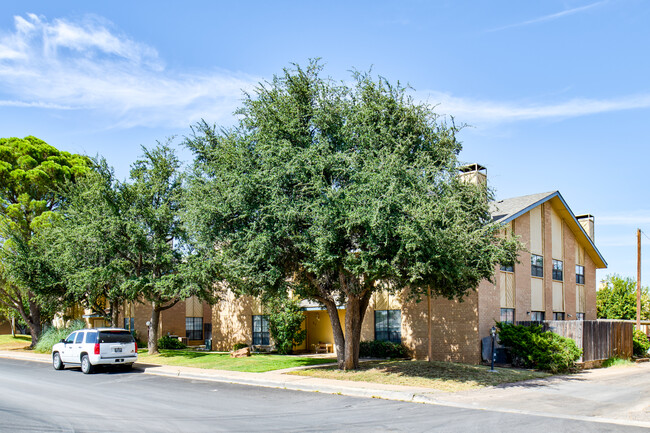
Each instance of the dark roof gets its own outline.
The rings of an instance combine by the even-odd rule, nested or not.
[[[561,213],[574,235],[583,239],[591,248],[588,252],[596,264],[596,268],[606,268],[607,264],[603,257],[596,247],[593,240],[589,237],[580,224],[562,196],[558,191],[553,191],[517,197],[496,201],[490,202],[490,211],[493,222],[505,224],[513,220],[526,213],[545,202],[553,199]]]
[[[493,222],[506,223],[527,212],[538,205],[551,198],[552,195],[560,192],[556,191],[548,192],[517,197],[496,201],[490,202],[490,212],[492,216]]]

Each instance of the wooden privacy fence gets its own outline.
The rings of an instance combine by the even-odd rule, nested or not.
[[[634,323],[630,321],[618,320],[606,320],[582,321],[578,320],[533,322],[528,321],[516,323],[522,325],[541,324],[545,330],[549,330],[559,335],[573,339],[579,348],[583,349],[583,354],[579,362],[585,362],[602,360],[614,357],[629,359],[633,353],[633,337]]]

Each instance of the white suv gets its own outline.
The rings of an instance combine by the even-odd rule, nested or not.
[[[118,328],[97,328],[95,329],[84,329],[73,332],[69,336],[53,346],[52,351],[53,368],[60,371],[67,365],[80,365],[83,373],[88,374],[93,372],[95,365],[120,365],[129,369],[137,359],[137,344],[131,333],[127,330]]]

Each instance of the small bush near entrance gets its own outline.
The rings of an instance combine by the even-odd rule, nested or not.
[[[635,330],[633,336],[633,352],[634,356],[641,357],[647,357],[648,349],[650,349],[650,342],[647,336],[644,332],[639,330]]]
[[[573,340],[548,331],[544,331],[541,325],[524,326],[501,322],[497,324],[499,341],[505,346],[510,348],[513,356],[513,364],[528,368],[536,368],[550,371],[555,373],[569,370],[575,366],[575,361],[582,355],[582,350],[578,348]]]
[[[176,338],[173,338],[169,336],[164,336],[158,340],[158,349],[185,349],[186,345],[184,344]]]
[[[366,358],[368,357],[373,358],[404,358],[408,357],[408,349],[402,344],[385,341],[378,341],[364,341],[360,342],[359,356]]]
[[[248,347],[248,344],[244,343],[235,343],[233,346],[232,350],[235,351]]]
[[[74,320],[69,326],[61,328],[51,327],[46,330],[41,335],[34,349],[36,352],[43,353],[50,353],[54,344],[58,343],[60,340],[65,338],[74,331],[85,328],[85,322],[81,320]]]

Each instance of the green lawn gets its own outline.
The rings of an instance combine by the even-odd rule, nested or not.
[[[31,336],[27,335],[17,335],[13,338],[11,334],[0,335],[0,350],[7,350],[26,349],[31,343]]]
[[[291,374],[333,379],[359,381],[397,385],[425,387],[451,392],[473,389],[537,378],[547,377],[551,374],[537,371],[508,368],[495,368],[496,372],[490,372],[488,367],[480,365],[473,365],[445,362],[437,362],[397,360],[362,362],[358,371],[343,371],[330,367],[325,367],[296,371],[287,374]]]
[[[212,353],[187,350],[162,350],[160,355],[149,355],[146,350],[139,349],[139,363],[145,363],[203,368],[248,372],[263,372],[294,367],[315,365],[336,362],[336,359],[318,358],[265,354],[254,354],[250,357],[242,358],[231,358],[228,353]]]

